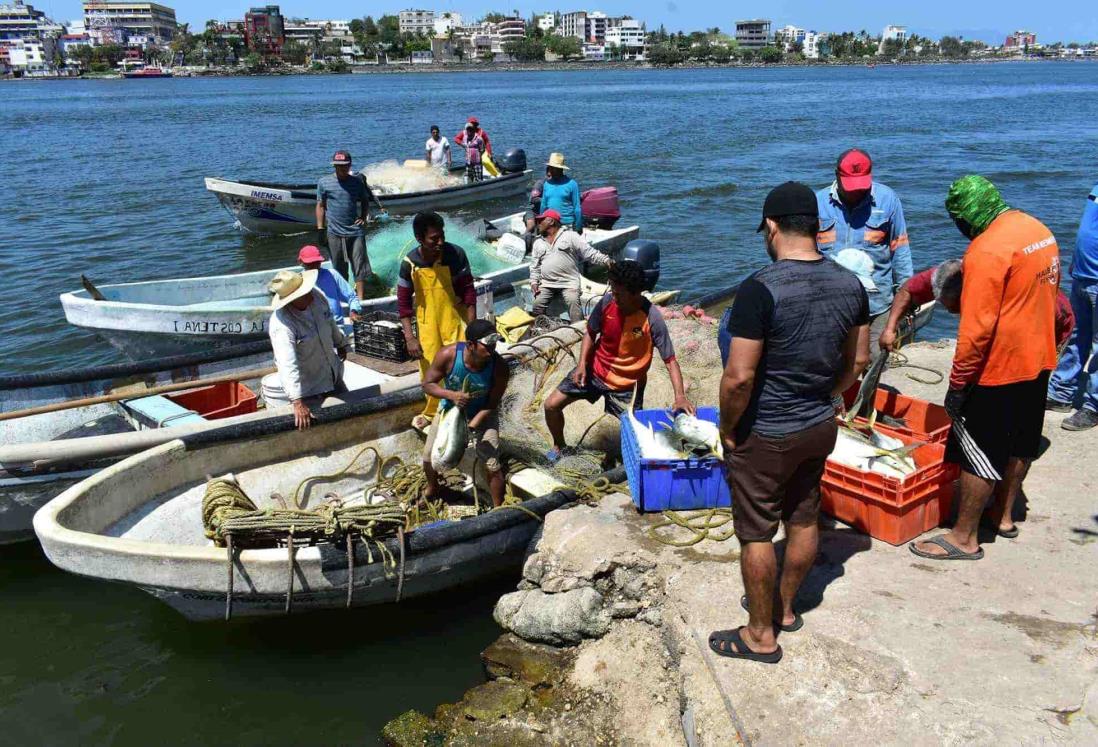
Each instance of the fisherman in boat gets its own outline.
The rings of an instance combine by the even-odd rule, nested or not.
[[[545,420],[554,444],[546,456],[550,463],[555,463],[571,451],[566,443],[564,409],[580,399],[593,403],[602,398],[607,413],[620,419],[628,407],[642,408],[647,374],[656,350],[667,367],[674,394],[672,410],[694,414],[695,407],[686,396],[681,370],[676,358],[673,344],[660,310],[643,295],[645,280],[643,268],[635,261],[627,260],[611,264],[609,274],[609,293],[598,302],[589,316],[577,366],[566,376],[544,402]]]
[[[720,386],[720,434],[724,450],[727,480],[731,489],[734,529],[742,547],[741,566],[746,594],[739,604],[750,612],[747,626],[711,632],[708,646],[719,655],[776,664],[783,654],[774,631],[797,631],[804,623],[792,606],[799,587],[816,559],[818,542],[819,487],[826,461],[837,443],[836,404],[869,359],[869,302],[866,286],[853,274],[818,252],[819,208],[815,194],[808,186],[789,181],[771,191],[765,201],[760,225],[771,264],[748,277],[738,290],[728,323],[732,344]],[[784,522],[786,547],[780,575],[772,539]]]
[[[350,267],[358,297],[365,298],[367,282],[373,274],[364,237],[364,227],[369,217],[371,201],[376,204],[379,212],[384,215],[384,207],[369,187],[364,176],[351,173],[352,158],[348,151],[340,150],[334,154],[331,161],[335,173],[323,177],[318,181],[316,215],[318,245],[328,248],[329,256],[337,273],[346,279]]]
[[[440,128],[436,125],[432,125],[430,129],[430,136],[426,142],[425,159],[428,166],[437,168],[446,167],[448,170],[452,165],[452,156],[450,144],[447,138],[440,135]]]
[[[881,350],[890,351],[895,350],[900,323],[905,316],[927,303],[935,301],[951,314],[959,314],[963,277],[961,260],[952,259],[913,275],[898,291],[893,301],[888,321],[878,341]],[[1070,302],[1063,293],[1059,291],[1056,305],[1055,328],[1057,348],[1062,349],[1075,327],[1075,318]]]
[[[879,292],[870,297],[870,339],[878,339],[888,320],[894,287],[902,285],[913,275],[912,260],[903,208],[900,199],[890,187],[872,178],[872,159],[864,150],[853,148],[841,154],[836,164],[835,181],[828,187],[817,191],[821,226],[817,241],[820,251],[829,257],[849,247],[861,249],[869,254],[874,264],[873,280]],[[875,358],[880,352],[876,345],[871,345],[871,355]]]
[[[493,153],[489,136],[480,126],[479,121],[474,115],[468,118],[465,128],[455,136],[454,143],[460,146],[465,147],[470,128],[474,136],[479,136],[483,141],[483,147],[482,152],[487,153],[488,157],[492,157]]]
[[[435,356],[423,379],[423,390],[440,401],[440,416],[430,425],[423,453],[423,465],[427,482],[425,498],[435,498],[440,492],[438,476],[432,467],[430,459],[444,411],[452,407],[462,407],[477,455],[484,464],[493,505],[502,506],[505,492],[505,482],[499,456],[499,408],[509,380],[509,371],[506,363],[495,351],[501,337],[489,321],[477,319],[470,322],[465,331],[465,341],[445,346]]]
[[[546,165],[546,178],[542,185],[541,208],[543,212],[550,209],[556,210],[562,217],[562,223],[570,226],[578,235],[583,233],[583,221],[580,189],[576,180],[564,173],[569,170],[562,153],[553,152]]]
[[[465,150],[466,172],[466,179],[468,183],[479,182],[483,180],[483,169],[482,156],[486,148],[484,139],[477,134],[472,124],[467,124],[461,140],[455,139]]]
[[[307,245],[300,250],[298,260],[304,271],[317,271],[316,287],[327,297],[335,324],[342,326],[344,322],[343,304],[347,304],[351,321],[359,321],[362,309],[361,302],[354,290],[347,281],[332,270],[322,267],[324,258],[317,246]]]
[[[420,212],[413,218],[413,232],[418,244],[402,261],[398,270],[397,306],[409,355],[419,359],[421,379],[425,376],[438,351],[460,340],[466,324],[474,320],[476,312],[476,292],[468,258],[463,249],[446,241],[443,218],[435,212]],[[425,431],[438,411],[439,399],[427,393],[424,411],[413,419],[412,424],[417,430]],[[418,337],[411,324],[414,318],[418,329]]]
[[[608,255],[592,248],[581,236],[563,224],[559,211],[549,209],[538,215],[540,236],[534,241],[530,271],[531,289],[534,295],[532,314],[536,317],[546,314],[552,301],[558,297],[563,297],[568,309],[570,322],[582,321],[583,315],[580,301],[582,281],[581,267],[584,262],[608,267],[612,261]]]
[[[307,270],[301,273],[284,270],[276,274],[267,289],[273,294],[271,303],[273,310],[267,326],[282,389],[291,402],[296,426],[301,430],[309,428],[313,415],[312,409],[319,406],[327,396],[348,390],[343,381],[344,363],[350,344],[333,317],[328,299],[317,287],[317,270]]]
[[[946,207],[957,228],[971,241],[964,255],[959,327],[945,407],[953,421],[945,457],[962,468],[958,517],[951,531],[928,540],[910,543],[912,553],[932,560],[979,560],[984,553],[976,537],[980,521],[990,502],[993,523],[1000,537],[1013,538],[1019,534],[1012,517],[1012,508],[1032,461],[1040,455],[1047,390],[1051,373],[1057,364],[1055,316],[1060,275],[1060,254],[1054,235],[1040,221],[1006,204],[997,188],[984,177],[969,175],[955,181],[947,194]]]

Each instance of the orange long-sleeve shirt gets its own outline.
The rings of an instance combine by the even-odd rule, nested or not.
[[[1020,211],[1013,210],[998,216],[984,232],[970,243],[963,260],[964,280],[961,299],[960,327],[950,381],[951,387],[958,388],[974,383],[986,386],[997,386],[1032,380],[1043,371],[1054,369],[1057,362],[1055,320],[1060,271],[1059,249],[1051,231],[1036,219]]]

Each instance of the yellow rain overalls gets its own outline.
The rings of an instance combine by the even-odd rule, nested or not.
[[[463,340],[465,321],[459,309],[460,303],[455,293],[449,267],[443,264],[441,257],[430,267],[419,267],[405,256],[404,261],[410,265],[414,294],[414,305],[418,330],[418,338],[422,351],[419,366],[422,381],[434,357],[441,348]],[[429,419],[433,419],[438,410],[439,402],[437,398],[427,396],[423,415]]]

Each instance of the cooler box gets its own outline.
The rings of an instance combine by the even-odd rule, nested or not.
[[[621,444],[623,459],[634,504],[640,512],[671,510],[685,510],[727,507],[731,505],[730,491],[723,474],[723,465],[717,457],[673,459],[644,459],[640,457],[638,444],[632,430],[623,417],[621,429]],[[642,410],[633,413],[642,426],[652,424],[655,428],[669,420],[667,410]],[[718,423],[718,410],[710,407],[697,409],[697,418],[713,423]]]
[[[952,423],[943,406],[878,387],[875,398],[875,405],[879,419],[884,416],[905,421],[903,426],[888,425],[878,420],[876,425],[883,433],[926,443],[946,443]],[[846,407],[852,406],[857,396],[859,386],[855,384],[843,394]],[[855,423],[865,426],[867,420],[863,418],[856,418]]]
[[[955,482],[959,475],[959,467],[944,462],[945,445],[933,443],[918,448],[913,454],[917,469],[903,481],[874,472],[866,472],[828,460],[821,483],[821,511],[877,539],[896,545],[900,545],[940,525],[950,514]],[[922,440],[894,433],[905,444]]]

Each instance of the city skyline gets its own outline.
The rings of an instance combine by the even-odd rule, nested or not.
[[[761,2],[739,3],[731,8],[725,3],[678,0],[615,0],[597,3],[574,3],[551,8],[541,3],[515,2],[495,4],[482,0],[423,3],[392,2],[374,5],[350,0],[327,0],[322,3],[288,0],[279,3],[285,15],[315,18],[351,18],[392,14],[411,7],[456,12],[475,18],[490,12],[510,12],[517,9],[524,18],[537,11],[601,10],[611,15],[631,15],[647,23],[650,30],[663,25],[670,31],[699,30],[715,26],[731,34],[736,19],[760,17],[772,19],[776,27],[791,24],[821,31],[866,30],[875,36],[888,24],[906,25],[910,32],[935,38],[949,34],[1000,45],[1006,33],[1023,28],[1035,32],[1040,42],[1098,40],[1098,17],[1084,0],[1048,0],[1037,13],[1034,6],[1014,0],[999,2],[984,0],[961,4],[932,0],[904,9],[863,2],[850,2],[824,7],[809,0],[785,0],[781,5]],[[224,20],[242,17],[249,7],[269,2],[217,2],[202,0],[174,4],[169,0],[165,4],[175,8],[179,21],[199,29],[210,18]],[[81,0],[30,0],[31,4],[63,23],[82,17]]]

